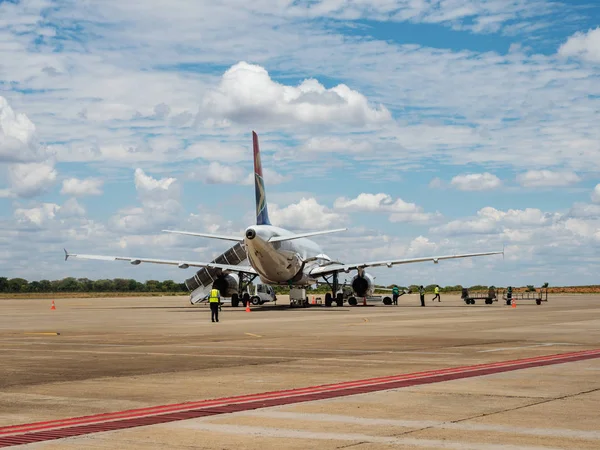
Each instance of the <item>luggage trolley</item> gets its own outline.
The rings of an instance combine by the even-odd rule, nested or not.
[[[548,302],[548,287],[544,287],[537,289],[533,292],[517,292],[519,293],[512,292],[512,296],[507,295],[507,291],[505,290],[502,295],[503,300],[506,302],[506,305],[510,306],[513,299],[518,302],[525,300],[530,301],[535,301],[536,305],[541,305],[542,302]]]
[[[462,298],[467,305],[474,305],[476,300],[484,300],[486,304],[491,304],[495,301],[498,301],[496,290],[492,285],[488,290],[487,294],[481,293],[470,294],[467,288],[462,288],[461,300]]]

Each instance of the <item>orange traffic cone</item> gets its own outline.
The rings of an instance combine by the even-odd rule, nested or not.
[[[246,304],[246,308],[245,312],[251,312],[250,307],[250,301],[248,300]]]
[[[513,297],[512,302],[511,308],[512,306],[512,308],[516,308],[516,301]]]
[[[315,305],[316,305],[316,303],[315,296],[312,296],[312,304]]]
[[[53,299],[52,301],[51,308],[49,309],[53,310],[56,310],[55,303]]]

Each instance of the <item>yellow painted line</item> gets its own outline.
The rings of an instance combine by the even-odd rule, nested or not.
[[[54,336],[59,335],[61,334],[58,332],[27,332],[23,334],[30,335],[50,335]]]
[[[255,337],[259,337],[259,338],[263,336],[251,333],[244,333],[247,335]]]

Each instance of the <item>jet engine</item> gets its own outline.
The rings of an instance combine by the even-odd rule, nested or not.
[[[218,289],[222,297],[232,297],[233,295],[238,293],[238,277],[230,274],[226,274],[218,277],[213,283],[213,288]]]
[[[374,291],[374,281],[373,277],[365,272],[362,276],[358,274],[352,278],[351,285],[353,290],[357,297],[366,297],[371,295]]]

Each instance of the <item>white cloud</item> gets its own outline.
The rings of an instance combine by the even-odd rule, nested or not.
[[[134,233],[142,233],[148,231],[155,232],[162,227],[171,225],[177,221],[182,211],[182,206],[180,202],[180,187],[177,179],[173,177],[157,179],[145,173],[141,168],[136,168],[134,175],[134,183],[141,203],[141,207],[132,207],[121,209],[110,221],[113,227],[121,232]]]
[[[50,220],[53,220],[60,208],[59,204],[49,203],[44,203],[39,206],[31,208],[18,208],[14,211],[14,215],[17,220],[22,223],[29,223],[40,227]]]
[[[566,40],[558,49],[558,55],[565,57],[576,57],[586,61],[600,63],[600,27],[588,30],[588,32],[577,32]]]
[[[344,197],[337,198],[334,203],[334,209],[346,212],[382,212],[391,213],[388,219],[392,222],[424,222],[440,216],[435,214],[424,213],[422,208],[413,203],[408,203],[398,197],[395,201],[390,195],[383,193],[374,194],[366,193],[362,193],[353,199],[348,199]]]
[[[207,167],[203,167],[199,172],[196,172],[196,178],[200,179],[209,184],[251,184],[253,181],[250,174],[240,167],[225,165],[215,162],[211,162]]]
[[[63,181],[63,185],[60,194],[77,196],[96,195],[101,195],[102,191],[101,188],[103,184],[103,180],[92,178],[82,179],[70,178]]]
[[[450,184],[460,190],[465,191],[480,191],[496,189],[501,186],[502,182],[497,176],[487,172],[483,173],[458,175],[452,178]]]
[[[370,106],[365,96],[343,84],[327,89],[315,79],[307,79],[296,87],[284,85],[273,81],[267,71],[262,66],[239,62],[225,72],[217,89],[207,95],[203,103],[202,119],[211,118],[218,114],[221,118],[238,123],[252,123],[271,122],[278,125],[289,124],[311,124],[320,125],[327,122],[332,126],[342,125],[363,126],[374,123],[390,122],[391,113],[382,105],[376,108]]]
[[[209,184],[229,184],[254,185],[254,171],[247,172],[242,168],[238,166],[231,166],[212,161],[208,166],[203,166],[189,175],[189,178],[201,180]],[[284,176],[269,168],[263,168],[263,175],[266,186],[280,184],[289,180],[290,176]]]
[[[527,172],[517,175],[517,182],[525,187],[562,187],[577,183],[582,179],[575,173],[570,171],[531,170],[527,171]]]
[[[269,204],[269,213],[272,223],[277,226],[286,227],[296,230],[318,230],[333,226],[342,225],[347,220],[344,216],[330,210],[326,207],[318,203],[315,198],[303,198],[297,203],[291,204],[283,208],[279,208],[277,204]]]
[[[8,178],[12,187],[12,191],[16,196],[23,197],[32,197],[45,192],[55,183],[57,176],[57,172],[54,168],[52,163],[43,162],[45,163],[20,163],[11,165],[8,170],[9,171]]]
[[[484,207],[477,212],[477,217],[450,221],[446,224],[432,228],[432,232],[450,235],[489,234],[499,233],[508,228],[520,229],[531,227],[537,227],[549,225],[561,216],[542,212],[541,210],[533,208],[527,208],[523,210],[515,209],[511,209],[504,211],[491,207]]]
[[[592,200],[595,202],[600,203],[600,184],[597,184],[594,189],[591,195]]]
[[[37,161],[45,157],[45,153],[42,148],[38,145],[35,125],[29,119],[24,113],[15,113],[4,97],[0,95],[0,162],[26,162]]]
[[[0,189],[0,198],[20,197],[29,198],[43,193],[54,184],[57,174],[52,161],[46,160],[50,155],[47,151],[38,144],[35,126],[24,113],[16,114],[4,97],[0,96],[0,163],[7,163],[7,179],[10,187]]]

